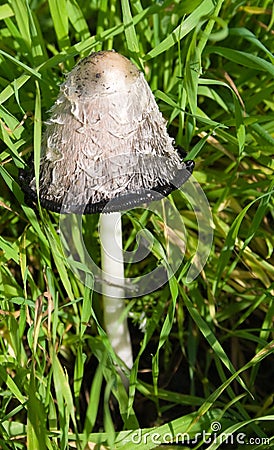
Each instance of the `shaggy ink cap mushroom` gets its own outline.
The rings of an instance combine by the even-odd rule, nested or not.
[[[154,97],[143,75],[131,61],[114,51],[101,51],[92,54],[78,62],[61,86],[59,95],[53,107],[43,135],[41,154],[39,190],[40,203],[47,209],[58,212],[89,213],[121,211],[166,196],[179,187],[190,177],[194,167],[194,161],[184,162],[172,139],[167,132],[165,120],[160,112]],[[36,182],[33,173],[24,172],[24,191],[33,201],[37,201]]]

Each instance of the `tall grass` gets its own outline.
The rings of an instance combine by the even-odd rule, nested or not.
[[[30,449],[104,448],[151,449],[184,438],[183,448],[217,449],[225,446],[221,433],[230,436],[230,448],[267,449],[273,447],[273,378],[274,374],[273,351],[274,279],[273,256],[273,165],[274,119],[273,13],[271,0],[245,2],[238,0],[155,1],[73,0],[10,0],[0,4],[0,116],[1,120],[0,187],[0,346],[0,447],[5,450]],[[60,241],[58,215],[26,204],[18,178],[18,170],[27,167],[33,154],[36,174],[39,169],[41,137],[44,122],[67,73],[79,59],[93,51],[113,48],[133,60],[145,74],[168,124],[170,134],[196,163],[194,175],[205,193],[211,208],[214,238],[206,264],[197,278],[190,283],[186,283],[186,275],[197,249],[199,235],[196,213],[179,190],[169,198],[181,214],[187,231],[187,248],[184,263],[166,285],[154,292],[127,302],[135,361],[130,377],[129,395],[115,370],[115,357],[104,331],[99,295],[80,282],[67,263]],[[132,250],[139,227],[147,228],[156,236],[163,252],[168,253],[161,222],[146,211],[138,209],[124,215],[124,246]],[[99,265],[98,215],[83,219],[83,236],[93,258]],[[128,274],[133,277],[161,263],[161,253],[155,252],[146,262],[127,267]],[[239,441],[240,432],[245,434],[244,441]]]

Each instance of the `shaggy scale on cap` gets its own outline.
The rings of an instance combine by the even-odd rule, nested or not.
[[[101,51],[84,58],[75,66],[61,86],[59,95],[53,107],[43,136],[39,186],[39,195],[42,206],[54,211],[88,213],[118,211],[167,195],[173,190],[180,186],[189,178],[194,166],[193,161],[183,162],[173,144],[173,139],[168,135],[165,121],[160,112],[153,95],[143,75],[130,60],[113,51]],[[25,174],[24,189],[28,196],[37,201],[34,174]]]

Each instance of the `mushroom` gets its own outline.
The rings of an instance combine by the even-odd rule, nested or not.
[[[86,214],[101,212],[100,227],[102,267],[106,277],[103,289],[104,319],[106,331],[115,352],[130,370],[133,364],[130,337],[124,310],[124,272],[121,223],[121,212],[130,208],[165,196],[182,185],[191,175],[194,165],[193,161],[183,162],[180,152],[175,148],[173,140],[167,133],[166,124],[142,72],[128,59],[114,51],[101,51],[92,54],[78,62],[61,86],[59,95],[53,107],[43,135],[39,183],[40,205],[54,212]],[[23,188],[28,197],[37,202],[36,181],[33,172],[25,174]],[[107,281],[114,276],[120,280],[119,286]]]

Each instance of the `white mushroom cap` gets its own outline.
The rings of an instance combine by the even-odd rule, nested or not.
[[[94,98],[94,96],[108,95],[114,93],[125,94],[130,91],[131,87],[139,78],[140,72],[132,62],[120,54],[113,51],[103,51],[94,53],[80,61],[71,72],[67,80],[64,84],[67,96],[75,94],[77,99],[85,101],[89,98]]]
[[[51,111],[51,117],[47,123],[43,138],[40,177],[40,194],[41,204],[53,210],[89,212],[100,212],[110,200],[120,198],[110,210],[125,209],[132,205],[157,198],[157,192],[166,195],[188,178],[192,168],[191,164],[185,165],[173,145],[173,139],[168,135],[165,121],[162,116],[152,93],[143,75],[131,61],[114,51],[101,51],[84,58],[74,67],[61,87],[59,95]],[[30,191],[35,193],[35,180],[33,176],[30,182]]]

